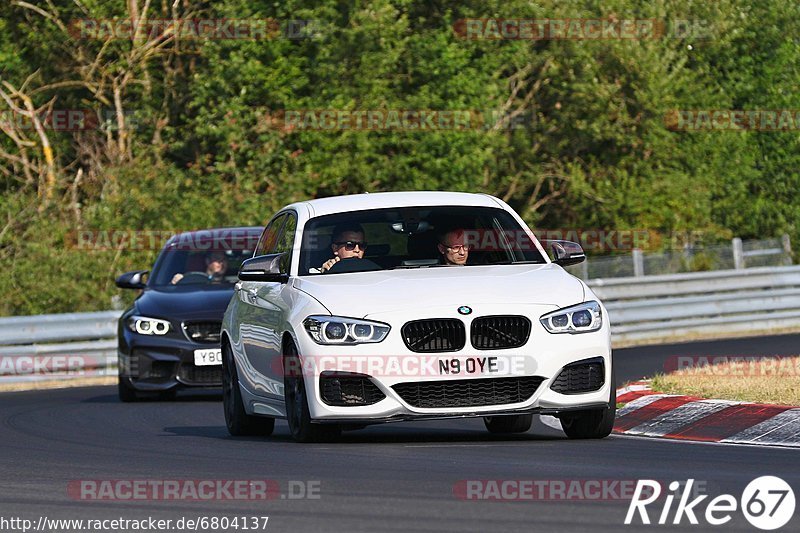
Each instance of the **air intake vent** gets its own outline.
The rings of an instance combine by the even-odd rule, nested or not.
[[[386,395],[366,376],[358,374],[335,372],[323,372],[320,376],[320,388],[323,402],[332,406],[355,406],[372,405],[384,399]]]
[[[464,324],[459,319],[428,319],[409,322],[402,327],[402,337],[409,350],[420,353],[448,352],[461,350],[466,344],[466,336]]]
[[[222,386],[222,366],[204,367],[198,367],[192,364],[183,364],[179,367],[177,376],[178,380],[188,385]]]
[[[466,407],[511,404],[523,402],[530,399],[544,380],[544,378],[536,376],[528,377],[494,378],[405,383],[398,384],[392,387],[405,402],[414,407],[423,408],[443,408]]]
[[[185,323],[183,327],[186,335],[189,340],[199,343],[219,344],[220,340],[221,322],[215,321],[209,321],[207,322],[197,322]]]
[[[565,366],[550,386],[551,389],[562,394],[577,394],[591,392],[599,390],[604,384],[604,363],[601,357],[578,361]]]

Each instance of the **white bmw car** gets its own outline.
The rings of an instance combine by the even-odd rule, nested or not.
[[[234,435],[272,434],[276,418],[286,418],[294,440],[305,442],[331,439],[341,431],[383,422],[482,416],[489,432],[517,433],[529,430],[533,415],[545,414],[557,417],[570,438],[603,438],[611,432],[615,413],[615,392],[608,316],[601,302],[584,283],[561,268],[585,259],[580,246],[564,240],[548,243],[553,260],[520,217],[504,202],[490,195],[441,192],[400,192],[353,195],[300,202],[286,206],[268,222],[252,259],[243,262],[236,289],[226,311],[221,330],[224,411],[229,432]]]

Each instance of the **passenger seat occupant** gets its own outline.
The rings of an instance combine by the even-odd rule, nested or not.
[[[326,261],[323,264],[320,269],[310,269],[310,273],[323,273],[327,271],[335,264],[342,259],[353,258],[363,258],[367,245],[363,228],[358,224],[341,224],[334,227],[331,249],[334,257]]]
[[[452,265],[458,265],[462,266],[466,265],[471,246],[465,243],[465,229],[453,229],[441,235],[439,243],[437,246],[445,264]]]

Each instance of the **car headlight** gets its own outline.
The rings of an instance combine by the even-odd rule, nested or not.
[[[389,325],[381,323],[363,320],[333,316],[322,316],[314,315],[305,319],[304,324],[306,331],[317,344],[350,344],[373,343],[381,342],[387,335],[390,329]]]
[[[136,333],[146,335],[164,335],[168,333],[170,329],[170,322],[164,320],[140,316],[132,316],[128,319],[127,323],[130,330]]]
[[[599,303],[595,301],[591,301],[561,309],[541,316],[540,321],[547,331],[551,333],[582,333],[596,331],[602,327],[602,313]]]

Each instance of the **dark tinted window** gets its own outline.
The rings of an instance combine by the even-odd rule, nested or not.
[[[446,262],[438,244],[454,244],[452,237],[454,231],[469,249],[466,266],[506,264],[523,261],[542,263],[546,262],[536,246],[534,237],[521,227],[511,215],[502,209],[481,207],[435,206],[382,209],[335,214],[312,219],[305,225],[300,258],[300,275],[316,273],[324,262],[333,257],[332,242],[340,237],[334,235],[334,228],[362,228],[366,248],[362,259],[347,259],[329,273],[443,266]]]
[[[282,267],[281,270],[288,273],[291,262],[292,253],[297,225],[297,220],[294,213],[288,213],[285,217],[286,219],[273,251],[272,253],[286,253],[286,254],[281,263]]]
[[[247,228],[243,229],[205,230],[198,232],[181,234],[173,237],[159,255],[148,282],[148,286],[198,286],[210,284],[231,284],[236,282],[238,271],[242,262],[246,259],[252,257],[259,234],[259,228]]]
[[[259,241],[255,255],[257,256],[269,254],[274,250],[283,225],[285,221],[286,216],[284,213],[274,217],[266,227]]]
[[[175,250],[165,249],[161,253],[148,283],[150,286],[187,285],[206,285],[212,283],[232,284],[238,281],[237,274],[242,262],[252,256],[252,250],[229,250],[222,252]],[[173,283],[176,274],[181,274],[180,279]]]

